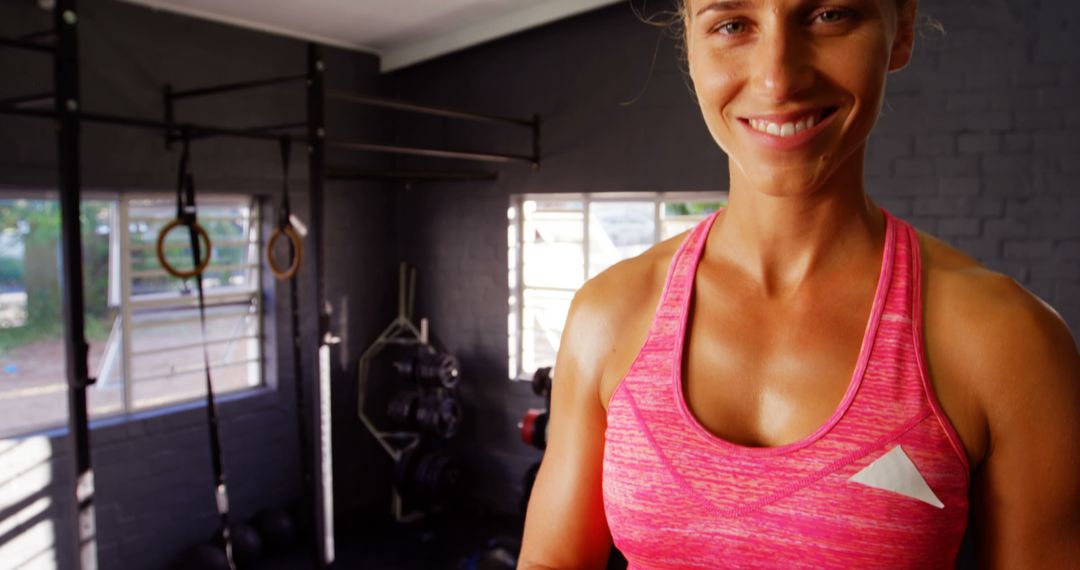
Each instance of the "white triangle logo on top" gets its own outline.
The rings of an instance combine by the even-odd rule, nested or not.
[[[931,489],[921,475],[915,465],[899,445],[851,477],[849,481],[893,492],[919,500],[938,508],[944,508],[944,505]]]

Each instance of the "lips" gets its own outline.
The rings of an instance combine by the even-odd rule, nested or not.
[[[822,109],[770,115],[762,115],[740,118],[740,120],[756,131],[769,135],[785,138],[790,137],[810,129],[823,122],[836,111],[836,106]]]

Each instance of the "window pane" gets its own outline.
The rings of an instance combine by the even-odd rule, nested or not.
[[[110,314],[117,314],[111,322],[103,319],[101,325],[109,325],[112,329],[87,334],[90,347],[88,365],[89,374],[98,380],[87,392],[88,406],[90,410],[91,418],[103,417],[124,413],[124,393],[123,389],[124,373],[123,345],[122,341],[123,329],[118,309],[110,309]]]
[[[651,202],[605,202],[593,202],[590,207],[590,227],[589,246],[590,266],[589,277],[595,276],[620,260],[638,255],[655,244],[655,204]]]
[[[530,373],[538,367],[553,365],[572,297],[574,292],[567,292],[527,289],[524,293],[522,344],[522,370]]]
[[[86,338],[89,345],[88,374],[98,380],[87,392],[88,403],[91,419],[123,412],[123,393],[122,384],[124,376],[121,312],[119,305],[119,270],[118,214],[116,202],[90,202],[83,205],[83,268],[85,277],[83,282],[86,318]]]
[[[203,275],[203,285],[206,292],[249,291],[256,289],[257,265],[260,261],[257,245],[255,210],[250,202],[234,199],[224,202],[222,198],[211,197],[203,200],[198,209],[198,220],[211,239],[211,261]],[[175,202],[170,199],[143,199],[129,201],[129,227],[131,246],[132,295],[136,297],[153,294],[185,292],[194,285],[166,274],[157,257],[156,246],[160,230],[175,217]],[[190,270],[192,264],[189,232],[184,226],[171,230],[164,241],[164,254],[169,264],[180,270]]]
[[[524,203],[523,236],[523,277],[525,286],[577,289],[584,282],[584,215],[581,202],[539,201],[528,201]]]
[[[135,314],[132,326],[132,369],[134,405],[137,409],[204,396],[202,333],[198,309],[186,307],[141,311]],[[206,340],[215,392],[225,392],[257,386],[261,383],[260,352],[257,305],[253,303],[206,307]]]
[[[508,281],[511,291],[508,320],[509,367],[512,375],[531,374],[537,367],[553,364],[571,298],[587,277],[592,277],[621,260],[641,254],[661,239],[669,238],[689,229],[726,204],[726,194],[701,192],[670,194],[645,193],[624,195],[554,194],[516,198],[508,213]],[[516,245],[520,229],[521,247]]]
[[[701,201],[674,201],[664,202],[661,213],[661,239],[668,239],[690,229],[703,220],[710,214],[726,206],[728,201],[724,198],[719,200]]]
[[[67,382],[65,366],[65,341],[58,271],[60,260],[60,209],[57,200],[35,199],[0,199],[0,435],[12,435],[63,425],[67,420]],[[115,204],[107,201],[83,201],[80,211],[83,249],[85,333],[89,346],[89,375],[98,376],[101,362],[106,360],[107,347],[117,312],[108,302],[112,276],[109,270],[111,223],[115,214]],[[89,410],[92,417],[111,411],[112,402],[94,396],[91,389]],[[115,368],[110,374],[123,374]]]

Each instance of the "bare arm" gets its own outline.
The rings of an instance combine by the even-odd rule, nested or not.
[[[606,416],[599,394],[605,359],[612,352],[614,344],[612,322],[604,313],[611,314],[610,303],[605,301],[601,285],[591,281],[575,296],[563,334],[553,384],[547,449],[531,495],[518,569],[572,569],[604,568],[612,543],[604,512],[601,487],[601,478]]]
[[[1003,321],[989,325],[999,325],[997,340],[985,347],[989,366],[985,407],[991,436],[988,455],[974,482],[974,516],[980,566],[988,568],[1080,568],[1080,356],[1065,324],[1052,310],[1030,297],[1003,311]]]
[[[939,273],[927,293],[927,337],[932,376],[959,391],[954,401],[978,401],[977,423],[961,413],[951,419],[969,426],[968,433],[986,433],[972,440],[979,442],[974,453],[983,460],[972,472],[972,523],[980,568],[1080,568],[1080,355],[1065,323],[1053,310],[1011,280],[960,260],[967,267]],[[956,257],[946,251],[942,257]],[[930,250],[944,251],[932,245]]]

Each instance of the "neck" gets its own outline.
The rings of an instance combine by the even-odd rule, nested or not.
[[[758,282],[767,296],[784,296],[797,291],[816,276],[834,271],[850,271],[854,262],[879,260],[884,239],[884,219],[879,210],[866,195],[863,187],[861,164],[842,170],[815,188],[805,188],[776,193],[737,175],[737,169],[731,168],[732,179],[728,206],[714,236],[723,245],[710,250],[732,264],[753,282]]]

